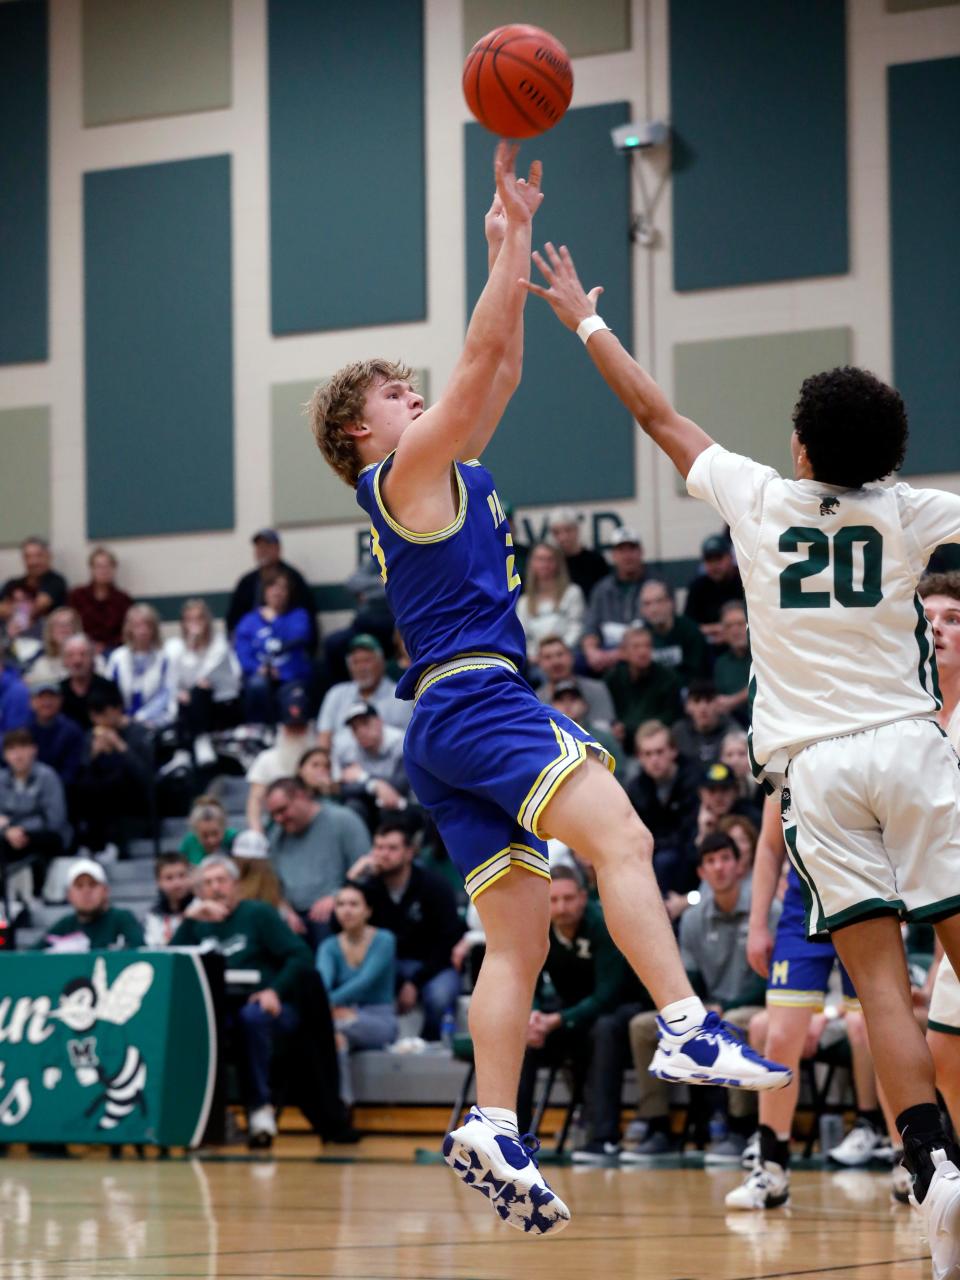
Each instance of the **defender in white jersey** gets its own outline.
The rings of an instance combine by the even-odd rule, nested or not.
[[[960,773],[957,756],[935,718],[941,706],[931,632],[915,591],[925,563],[938,544],[960,541],[960,495],[880,482],[902,465],[907,435],[906,413],[899,394],[862,369],[841,368],[807,378],[800,392],[791,439],[794,479],[721,448],[695,423],[679,414],[596,314],[597,289],[584,293],[569,252],[546,245],[546,258],[533,254],[547,287],[527,283],[583,341],[602,376],[687,481],[689,492],[713,505],[731,527],[748,604],[752,653],[753,760],[757,773],[782,786],[785,835],[792,862],[808,890],[809,933],[828,931],[861,999],[881,1083],[893,1109],[933,1254],[935,1280],[960,1276],[960,1152],[945,1135],[935,1098],[933,1061],[914,1013],[898,918],[931,921],[956,969],[960,963]]]

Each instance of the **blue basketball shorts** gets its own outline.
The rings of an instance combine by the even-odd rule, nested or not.
[[[823,1009],[831,975],[834,965],[839,965],[844,1005],[850,1010],[858,1010],[860,1006],[854,987],[832,944],[812,942],[807,938],[805,916],[802,911],[785,910],[777,930],[767,983],[766,1006],[805,1008],[818,1011]]]
[[[495,654],[464,654],[426,670],[418,683],[414,711],[405,736],[404,762],[413,792],[430,813],[472,900],[515,867],[549,878],[546,834],[539,825],[545,808],[560,786],[592,751],[612,770],[615,764],[609,753],[575,722],[539,700],[509,660]]]

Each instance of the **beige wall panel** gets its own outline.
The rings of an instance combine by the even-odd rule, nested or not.
[[[0,470],[0,546],[15,546],[25,537],[32,535],[49,536],[50,528],[50,410],[45,405],[4,410],[0,411],[0,455],[5,461]]]
[[[625,50],[630,48],[630,0],[537,0],[464,0],[464,53],[468,51],[477,40],[492,29],[512,23],[528,23],[548,30],[564,44],[571,56],[584,56]]]

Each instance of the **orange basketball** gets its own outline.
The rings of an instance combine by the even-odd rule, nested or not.
[[[463,92],[470,111],[483,126],[498,136],[517,139],[531,137],[547,131],[559,122],[570,104],[573,88],[573,75],[569,56],[563,45],[546,31],[532,25],[512,24],[494,29],[477,42],[466,59],[463,74]]]

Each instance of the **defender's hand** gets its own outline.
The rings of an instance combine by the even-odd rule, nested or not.
[[[603,290],[603,286],[596,286],[586,293],[579,279],[573,260],[566,246],[561,246],[559,252],[550,241],[545,246],[546,259],[537,251],[533,251],[532,258],[547,283],[546,289],[527,280],[521,282],[527,290],[546,300],[564,325],[574,331],[583,320],[596,313],[598,299]]]
[[[497,146],[494,163],[497,196],[500,201],[507,222],[529,224],[543,199],[540,189],[542,174],[542,165],[540,161],[533,161],[526,180],[516,178],[515,163],[520,146],[502,141]]]

